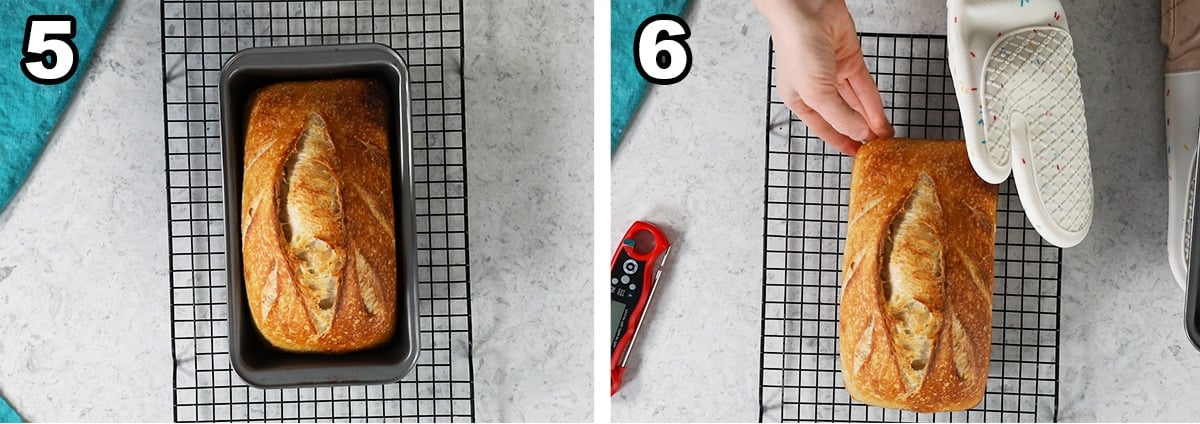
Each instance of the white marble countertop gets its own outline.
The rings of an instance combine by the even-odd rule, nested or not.
[[[172,374],[163,121],[158,3],[150,0],[127,0],[120,5],[75,99],[30,178],[0,218],[0,392],[30,421],[172,421]],[[592,119],[591,2],[563,5],[546,2],[468,2],[464,9],[469,234],[473,303],[476,416],[480,421],[590,421],[592,355],[591,268],[579,262],[591,255]]]
[[[686,17],[693,34],[689,41],[696,60],[687,79],[676,85],[652,88],[612,164],[613,244],[634,219],[649,219],[669,228],[675,247],[652,311],[631,362],[631,376],[612,404],[613,421],[753,421],[758,419],[766,105],[767,27],[749,3],[696,0]],[[1183,326],[1184,294],[1172,279],[1166,260],[1166,159],[1162,112],[1162,57],[1158,2],[1064,1],[1077,51],[1089,122],[1096,207],[1089,238],[1063,254],[1060,360],[1059,419],[1065,421],[1175,421],[1196,419],[1195,399],[1200,396],[1200,353],[1189,344]],[[859,31],[945,34],[944,0],[877,2],[850,0]]]

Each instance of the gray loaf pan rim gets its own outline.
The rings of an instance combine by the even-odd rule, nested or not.
[[[258,387],[283,387],[395,383],[415,368],[420,345],[418,312],[417,265],[414,184],[412,177],[411,118],[408,69],[402,58],[382,43],[293,47],[266,47],[246,49],[232,56],[222,68],[219,80],[219,93],[224,183],[227,304],[230,360],[234,370],[250,385]],[[389,141],[395,221],[397,269],[397,292],[394,334],[388,342],[376,348],[334,355],[289,353],[270,348],[254,325],[245,296],[241,249],[241,201],[246,103],[255,90],[275,82],[329,79],[355,77],[378,79],[386,85],[394,113]]]
[[[1189,340],[1195,349],[1200,350],[1200,252],[1197,248],[1200,242],[1200,223],[1200,208],[1193,205],[1192,220],[1190,255],[1187,270],[1187,277],[1188,283],[1185,296],[1186,301],[1184,319],[1185,330]],[[1197,178],[1196,174],[1191,175],[1193,181]]]

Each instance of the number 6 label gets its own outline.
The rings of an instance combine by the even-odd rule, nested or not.
[[[690,37],[690,29],[682,19],[674,15],[661,14],[650,17],[641,24],[635,34],[633,53],[637,69],[644,79],[654,84],[667,85],[679,82],[689,73],[692,63],[691,49],[685,41]]]
[[[73,16],[59,15],[33,15],[28,18],[24,35],[23,52],[24,58],[21,62],[21,69],[31,81],[46,85],[57,84],[67,80],[76,72],[78,61],[78,50],[71,40],[76,34],[76,22]]]

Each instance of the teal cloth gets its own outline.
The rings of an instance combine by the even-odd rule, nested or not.
[[[0,398],[0,423],[18,423],[23,422],[21,418],[11,407],[1,395]]]
[[[643,21],[652,16],[659,14],[668,14],[682,17],[689,0],[611,0],[611,80],[610,84],[611,124],[610,128],[611,142],[611,151],[615,153],[624,132],[642,100],[647,89],[648,83],[637,70],[633,56],[633,44],[636,31]]]
[[[0,9],[0,46],[13,57],[0,70],[0,109],[7,111],[0,118],[0,212],[4,209],[29,174],[35,162],[43,150],[60,115],[69,102],[79,82],[83,80],[89,59],[117,0],[20,0],[5,1]],[[76,19],[76,34],[72,39],[79,52],[78,68],[67,81],[54,85],[42,85],[29,80],[19,68],[27,18],[32,15],[70,15]]]

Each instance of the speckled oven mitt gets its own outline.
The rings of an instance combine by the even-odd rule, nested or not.
[[[1197,142],[1200,135],[1200,0],[1161,0],[1162,19],[1161,42],[1166,48],[1164,67],[1164,102],[1168,182],[1168,231],[1167,235],[1168,263],[1178,285],[1186,291],[1188,283],[1188,272],[1192,243],[1191,238],[1192,216],[1196,190],[1193,178],[1200,148]]]

